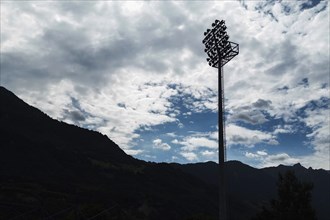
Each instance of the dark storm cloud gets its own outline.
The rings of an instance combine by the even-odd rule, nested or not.
[[[299,85],[303,85],[301,86],[308,87],[309,85],[308,78],[304,78],[301,80],[302,81],[297,84]]]
[[[238,144],[247,142],[249,139],[247,137],[243,137],[239,135],[233,135],[232,138],[232,142],[237,143]]]
[[[87,117],[91,116],[91,114],[85,111],[81,106],[79,100],[73,97],[71,97],[71,103],[68,107],[68,109],[63,109],[63,117],[60,119],[63,120],[68,119],[72,121],[76,124],[78,124],[83,121],[85,121]]]
[[[61,2],[50,4],[54,12],[70,21],[63,19],[55,22],[53,16],[47,17],[29,4],[24,4],[20,10],[42,20],[43,24],[40,28],[41,34],[29,40],[28,48],[20,47],[13,51],[2,51],[1,67],[3,78],[8,84],[12,80],[23,78],[30,79],[22,82],[26,86],[46,85],[64,79],[72,80],[77,84],[99,87],[103,85],[109,75],[123,68],[135,67],[157,73],[163,73],[171,69],[180,74],[182,65],[176,57],[182,54],[182,50],[187,47],[201,57],[205,55],[201,51],[203,46],[200,41],[202,37],[200,24],[189,22],[188,17],[181,8],[171,3],[162,3],[157,16],[147,13],[136,18],[131,18],[124,14],[125,9],[120,7],[118,3],[114,2],[111,10],[116,18],[115,22],[108,14],[109,25],[114,23],[118,28],[110,30],[104,27],[104,36],[110,36],[98,42],[93,42],[93,37],[103,31],[101,25],[106,25],[106,22],[102,24],[83,25],[89,23],[88,18],[97,20],[99,16],[96,9],[96,3]],[[196,66],[199,56],[195,56],[184,63],[190,67]],[[176,13],[168,13],[169,10]],[[14,16],[8,19],[14,19]],[[101,13],[105,13],[99,9]]]
[[[229,119],[231,120],[229,121],[241,121],[246,123],[255,125],[258,124],[262,124],[268,121],[265,114],[266,114],[267,110],[271,109],[271,103],[273,103],[269,100],[259,99],[257,101],[248,106],[244,106],[234,109],[232,114]]]
[[[261,111],[252,110],[250,111],[246,111],[235,114],[231,117],[231,120],[238,121],[242,121],[246,123],[253,124],[261,124],[267,121],[268,121],[265,116]]]
[[[111,73],[114,69],[124,66],[128,59],[134,62],[134,57],[138,48],[130,41],[120,40],[116,40],[110,43],[106,42],[99,48],[93,48],[88,38],[78,31],[67,31],[63,30],[59,31],[55,30],[48,30],[42,40],[44,43],[51,45],[58,50],[57,54],[60,58],[67,66],[66,72],[70,73],[71,72],[79,73],[79,77],[93,74],[96,78],[100,75],[105,74],[101,71],[107,70]],[[66,36],[61,36],[62,32],[66,33]],[[102,75],[100,79],[102,81]]]
[[[257,108],[265,109],[270,108],[272,102],[269,100],[258,99],[254,104],[253,102],[253,106]]]
[[[16,79],[25,78],[25,83],[29,85],[37,84],[36,86],[46,85],[49,83],[55,83],[62,79],[69,79],[78,82],[92,85],[101,83],[105,76],[99,73],[104,69],[105,64],[104,59],[110,57],[102,51],[94,52],[83,46],[89,43],[86,35],[80,30],[73,30],[71,26],[64,23],[60,23],[44,29],[42,36],[29,41],[29,47],[34,49],[26,50],[24,48],[10,52],[2,52],[1,57],[1,67],[3,79],[7,82],[7,79],[18,80]]]
[[[73,111],[67,110],[69,109],[64,109],[64,118],[61,119],[64,120],[68,118],[69,119],[76,123],[79,123],[79,121],[85,121],[86,118],[85,117],[81,112],[75,110]]]
[[[136,62],[136,57],[141,49],[141,45],[136,44],[133,39],[127,38],[124,36],[120,36],[116,39],[106,40],[96,47],[91,40],[84,29],[73,29],[67,24],[62,24],[55,27],[45,30],[45,33],[39,42],[44,45],[53,48],[49,58],[54,58],[62,64],[63,69],[60,74],[66,76],[73,78],[75,80],[88,80],[92,79],[97,82],[103,82],[105,74],[110,74],[118,68],[131,65],[132,63]],[[50,62],[55,59],[49,59]]]
[[[289,155],[285,153],[280,154],[274,155],[268,157],[268,160],[274,162],[282,162],[287,160],[290,159]]]

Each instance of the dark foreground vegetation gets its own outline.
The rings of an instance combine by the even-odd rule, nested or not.
[[[313,189],[313,185],[310,183],[303,183],[299,181],[295,175],[294,171],[289,170],[283,174],[279,173],[279,179],[277,184],[278,192],[278,199],[272,199],[268,207],[263,207],[261,212],[257,214],[257,216],[252,220],[279,220],[277,219],[286,220],[316,220],[315,210],[311,207],[311,190]]]
[[[183,165],[179,164],[151,163],[139,160],[127,155],[113,142],[104,135],[61,122],[52,119],[37,109],[28,105],[4,88],[0,88],[0,219],[128,219],[218,219],[218,211],[217,164],[213,162]],[[327,206],[330,200],[330,193],[328,187],[330,183],[330,177],[328,171],[307,169],[298,164],[292,167],[281,166],[272,168],[256,169],[239,162],[231,161],[226,164],[228,184],[228,203],[230,219],[249,219],[262,211],[262,207],[269,207],[269,200],[277,196],[276,185],[279,171],[283,173],[288,170],[294,170],[297,178],[315,184],[311,195],[312,206],[316,211],[317,219],[326,219],[330,214]]]

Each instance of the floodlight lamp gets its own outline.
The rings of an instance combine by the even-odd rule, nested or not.
[[[220,41],[223,37],[223,35],[217,35],[216,38],[217,41]]]
[[[222,27],[218,28],[214,33],[214,34],[218,35],[221,34],[219,35],[224,34],[226,33],[226,32],[224,28]]]
[[[227,34],[226,30],[227,28],[224,20],[218,21],[220,20],[214,20],[216,21],[212,24],[212,28],[208,29],[204,33],[205,36],[202,42],[206,45],[205,46],[204,50],[206,53],[208,57],[207,62],[208,60],[209,65],[216,68],[220,68],[223,66],[235,56],[238,54],[238,44],[227,41],[229,40],[229,36]],[[220,58],[221,59],[222,59],[221,63],[219,63]]]
[[[206,43],[205,46],[207,49],[212,48],[214,46],[214,42],[210,41]]]
[[[225,46],[222,51],[223,52],[223,56],[226,56],[227,53],[231,51],[231,47],[229,43],[228,45]]]
[[[226,35],[223,37],[223,41],[228,41],[229,37],[230,36]]]
[[[226,50],[228,45],[228,42],[223,42],[222,49],[222,50]]]
[[[230,36],[226,34],[224,35],[219,36],[215,39],[222,43],[223,42],[228,41],[229,37]]]
[[[204,34],[205,36],[205,32],[207,36],[204,38],[203,43],[205,43],[210,40],[211,36],[211,34],[207,34],[205,31]]]
[[[217,54],[214,53],[210,51],[211,52],[207,53],[209,57],[209,58],[214,59],[217,57]]]

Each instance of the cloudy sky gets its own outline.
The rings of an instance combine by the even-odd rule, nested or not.
[[[1,1],[1,85],[12,91],[29,104],[37,107],[56,119],[101,132],[113,140],[127,153],[148,161],[190,163],[212,160],[217,161],[218,138],[217,133],[217,69],[208,66],[202,42],[204,32],[215,19],[225,19],[230,40],[240,44],[240,54],[224,67],[227,159],[241,161],[255,167],[276,166],[280,164],[292,165],[298,162],[307,167],[330,169],[329,132],[329,1],[306,1],[125,1]]]

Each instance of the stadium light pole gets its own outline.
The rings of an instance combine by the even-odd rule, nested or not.
[[[219,157],[219,214],[220,220],[227,220],[226,195],[225,167],[226,155],[225,131],[224,108],[224,93],[223,66],[227,63],[239,53],[239,45],[236,43],[228,41],[229,37],[227,34],[224,20],[216,20],[212,25],[212,29],[208,29],[204,34],[203,44],[205,44],[205,51],[208,56],[207,60],[210,66],[213,67],[218,68],[218,109],[219,147],[218,151]]]

